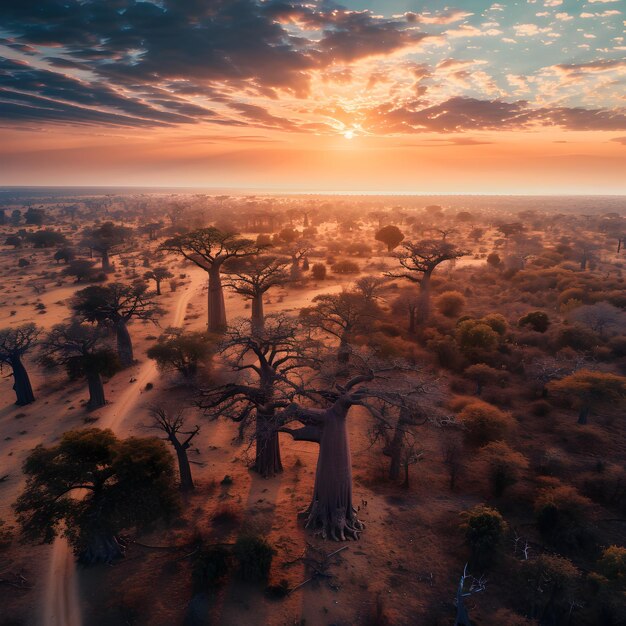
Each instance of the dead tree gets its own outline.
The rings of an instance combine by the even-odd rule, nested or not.
[[[250,240],[239,238],[236,234],[223,232],[213,227],[198,230],[171,238],[161,244],[160,250],[177,254],[192,262],[208,273],[208,326],[210,331],[219,332],[224,330],[227,323],[223,291],[221,279],[221,270],[224,263],[229,259],[253,256],[263,249]]]
[[[191,431],[183,430],[185,427],[182,411],[178,411],[175,415],[171,414],[165,409],[156,407],[151,407],[150,412],[154,422],[155,426],[164,432],[167,440],[171,443],[175,450],[178,463],[180,478],[180,490],[186,492],[194,489],[194,484],[192,476],[190,464],[187,453],[193,439],[200,432],[200,428],[197,424]]]
[[[228,368],[233,375],[233,381],[202,391],[199,406],[216,417],[223,415],[239,423],[241,437],[250,420],[254,422],[255,461],[254,470],[266,478],[282,472],[282,466],[278,434],[282,421],[278,411],[287,407],[292,401],[304,369],[315,367],[314,344],[299,336],[296,321],[284,315],[268,315],[263,332],[252,332],[251,321],[242,320],[228,329],[220,350]]]
[[[445,261],[456,259],[468,254],[447,241],[427,239],[416,242],[406,242],[402,244],[402,250],[394,254],[403,269],[396,271],[390,271],[385,274],[390,277],[407,279],[419,285],[419,294],[418,317],[419,322],[425,323],[430,315],[430,285],[432,274],[438,265]]]
[[[252,324],[254,332],[262,332],[264,325],[264,314],[263,297],[270,288],[283,284],[288,280],[286,269],[290,261],[272,256],[259,256],[253,259],[236,259],[234,263],[227,263],[224,268],[224,272],[228,277],[223,284],[251,301]]]
[[[466,563],[458,586],[455,601],[456,611],[455,626],[472,626],[468,611],[465,605],[465,598],[481,592],[486,589],[486,581],[483,576],[478,579],[467,573],[467,565]]]
[[[16,405],[21,406],[32,403],[35,399],[29,377],[23,362],[23,357],[36,343],[41,331],[34,323],[28,323],[17,327],[7,328],[0,330],[0,373],[5,366],[11,367],[11,373],[14,379],[13,389],[16,395]]]
[[[292,282],[296,282],[301,279],[302,275],[301,261],[310,253],[312,246],[306,242],[299,241],[288,248],[288,253],[291,259],[290,275],[290,279]]]

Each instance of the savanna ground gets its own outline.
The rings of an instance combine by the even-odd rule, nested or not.
[[[164,234],[152,240],[137,227],[161,219],[164,229],[182,223],[193,229],[210,223],[257,238],[249,216],[274,214],[276,222],[268,234],[291,228],[302,238],[304,210],[309,214],[310,264],[326,263],[327,277],[317,281],[307,271],[299,281],[272,288],[265,299],[267,312],[299,313],[318,294],[350,290],[355,279],[397,268],[397,261],[374,236],[381,226],[394,223],[412,241],[447,238],[469,253],[454,263],[444,262],[432,275],[433,316],[410,334],[404,305],[418,286],[392,277],[380,288],[380,316],[352,339],[388,358],[402,358],[419,365],[438,381],[438,393],[428,403],[442,418],[414,427],[417,455],[410,463],[408,488],[388,478],[389,464],[380,441],[372,442],[375,419],[360,407],[353,408],[348,421],[354,480],[353,503],[366,527],[359,540],[329,559],[326,574],[277,599],[265,589],[283,582],[292,589],[313,575],[299,557],[332,553],[345,545],[319,539],[303,528],[296,515],[311,502],[318,446],[280,435],[284,473],[266,480],[249,469],[255,442],[237,440],[237,426],[223,418],[212,419],[191,405],[196,388],[221,375],[219,357],[204,365],[192,383],[184,383],[176,374],[159,372],[145,354],[163,329],[139,320],[130,324],[137,362],[105,383],[108,406],[87,412],[85,381],[69,381],[63,371],[45,372],[26,357],[37,401],[24,407],[14,406],[10,377],[0,382],[0,519],[12,528],[0,553],[0,624],[39,624],[49,581],[51,547],[20,543],[11,507],[23,486],[20,466],[34,445],[55,443],[64,431],[96,425],[132,385],[142,385],[115,427],[117,435],[158,436],[151,423],[149,406],[185,407],[186,423],[202,427],[189,453],[196,489],[183,497],[182,515],[172,523],[137,537],[129,528],[127,557],[112,564],[77,569],[82,623],[97,626],[124,624],[308,624],[453,624],[457,584],[467,561],[474,576],[486,576],[485,590],[465,598],[475,624],[619,624],[623,617],[624,571],[615,580],[601,576],[599,560],[606,546],[625,546],[626,442],[621,398],[595,404],[587,424],[576,424],[578,406],[571,395],[542,391],[546,369],[560,379],[575,366],[621,375],[626,373],[624,250],[615,252],[625,224],[618,214],[593,215],[526,213],[473,209],[467,217],[458,208],[424,209],[422,203],[311,200],[181,199],[155,197],[148,202],[130,197],[108,200],[107,218],[137,229],[132,243],[119,248],[106,281],[130,282],[158,262],[175,274],[175,291],[165,284],[159,300],[166,321],[185,296],[184,329],[203,330],[206,326],[206,273],[177,257],[155,252]],[[70,297],[86,284],[76,283],[51,259],[56,247],[39,249],[24,245],[0,247],[0,329],[32,321],[47,329],[67,318]],[[244,584],[230,574],[221,586],[193,593],[191,561],[197,543],[232,543],[244,530],[261,534],[275,549],[269,580],[263,585]],[[494,494],[484,443],[470,440],[462,409],[476,400],[476,383],[468,367],[482,362],[503,376],[489,375],[479,397],[507,416],[506,429],[496,438],[524,457],[514,468],[515,480],[502,494]],[[499,511],[508,527],[491,563],[477,565],[461,527],[461,513],[483,503]],[[579,498],[576,518],[559,532],[576,536],[569,542],[545,533],[536,522],[539,494],[572,487]],[[80,230],[98,220],[102,205],[77,198],[78,215],[71,219],[56,200],[42,205],[56,221],[41,226],[1,225],[1,242],[19,230],[59,229],[77,248]],[[545,554],[568,558],[577,571],[550,598],[537,601],[524,573],[524,563]],[[462,316],[478,320],[497,312],[506,322],[491,347],[462,345],[457,329]],[[544,333],[517,322],[530,311],[546,312],[551,325]],[[226,291],[228,320],[251,313],[241,296]],[[444,291],[461,294],[460,308],[450,311],[437,303]],[[345,259],[357,265],[358,274],[333,272],[332,266]],[[498,227],[521,222],[524,229],[506,235]],[[275,241],[277,255],[294,242]],[[612,309],[582,309],[601,303]],[[616,608],[604,613],[602,607],[613,602]]]

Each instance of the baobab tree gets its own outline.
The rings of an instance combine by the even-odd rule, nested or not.
[[[252,332],[251,321],[241,320],[227,330],[221,349],[222,355],[233,375],[233,380],[203,391],[198,405],[216,417],[222,415],[240,423],[240,437],[251,420],[254,424],[255,457],[254,470],[263,476],[271,476],[282,471],[278,432],[282,423],[277,412],[287,407],[292,401],[305,370],[315,366],[315,344],[298,335],[298,326],[295,320],[283,315],[268,315],[263,331]]]
[[[208,327],[210,332],[219,332],[225,329],[227,322],[221,276],[221,271],[224,263],[230,259],[253,256],[259,253],[262,249],[251,240],[240,238],[234,233],[226,233],[212,227],[197,230],[171,238],[162,243],[159,249],[163,251],[175,253],[194,263],[208,273]]]
[[[155,427],[161,429],[165,434],[167,439],[174,448],[176,453],[178,463],[180,478],[180,485],[181,491],[185,492],[193,490],[194,486],[188,454],[193,438],[200,432],[200,428],[197,424],[192,430],[185,430],[185,424],[182,410],[173,415],[164,408],[156,407],[150,407],[150,413],[154,422]]]
[[[403,270],[386,272],[387,276],[395,278],[403,278],[419,284],[419,301],[418,320],[423,323],[428,320],[430,313],[430,284],[432,275],[437,266],[443,262],[460,258],[468,253],[449,242],[440,240],[425,239],[417,242],[405,242],[402,246],[402,250],[395,254]]]
[[[270,288],[285,283],[289,277],[286,269],[289,264],[289,260],[271,256],[260,256],[253,258],[236,259],[225,265],[224,270],[228,277],[223,284],[251,301],[252,325],[254,331],[262,331],[264,324],[264,314],[263,297]]]
[[[173,273],[169,271],[169,269],[165,267],[160,266],[152,269],[144,273],[144,279],[149,280],[154,280],[156,287],[156,295],[159,296],[161,295],[161,285],[162,281],[174,277]]]
[[[42,341],[40,363],[47,367],[64,366],[71,379],[86,378],[89,390],[89,400],[86,407],[91,410],[102,407],[106,403],[102,376],[111,376],[120,369],[119,359],[109,345],[107,329],[73,320],[71,323],[55,325]]]
[[[111,271],[110,256],[115,253],[119,246],[130,238],[132,230],[127,227],[116,225],[112,222],[106,222],[98,227],[86,230],[82,241],[82,245],[101,255],[102,267],[103,271],[107,272]]]
[[[376,240],[384,243],[387,247],[387,251],[390,252],[402,242],[404,238],[404,235],[396,225],[388,225],[378,231],[375,236]]]
[[[15,327],[7,328],[0,330],[0,373],[6,366],[10,367],[14,380],[13,389],[16,395],[16,405],[23,406],[32,403],[35,399],[29,377],[23,362],[23,357],[36,343],[42,330],[33,323],[28,323]]]
[[[347,418],[351,408],[355,406],[365,407],[376,419],[386,420],[377,403],[398,402],[398,394],[388,389],[394,389],[396,382],[391,375],[402,371],[402,365],[393,364],[374,369],[363,360],[360,370],[342,384],[334,381],[331,386],[318,393],[319,402],[325,405],[322,409],[293,403],[283,413],[283,421],[297,421],[302,425],[294,428],[290,425],[281,426],[281,431],[289,434],[297,441],[319,442],[319,454],[317,464],[314,490],[311,504],[302,515],[306,518],[305,527],[318,531],[324,539],[329,538],[335,540],[357,539],[364,526],[358,518],[352,499],[352,476],[351,457],[347,426]]]
[[[91,286],[76,292],[71,302],[72,309],[81,319],[114,328],[117,339],[117,348],[120,361],[123,367],[129,367],[133,362],[133,350],[132,341],[127,326],[129,321],[133,319],[148,320],[156,324],[156,316],[162,312],[154,302],[152,293],[148,291],[147,283],[142,282],[136,282],[130,285],[115,282],[105,286]]]
[[[355,335],[373,321],[380,311],[378,306],[374,299],[355,291],[345,291],[338,294],[323,294],[316,296],[313,300],[314,306],[302,309],[300,315],[303,322],[312,329],[319,329],[339,339],[337,359],[340,363],[348,363],[350,359],[351,345]]]
[[[288,253],[291,259],[290,276],[290,280],[293,282],[299,281],[302,276],[302,268],[300,264],[307,256],[311,251],[313,246],[307,242],[299,241],[288,248]]]

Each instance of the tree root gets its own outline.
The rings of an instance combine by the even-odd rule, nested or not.
[[[326,510],[320,510],[317,500],[310,505],[309,510],[300,515],[306,517],[305,528],[314,530],[316,535],[321,536],[324,540],[331,539],[335,541],[358,540],[360,533],[364,530],[365,526],[358,518],[355,509],[350,506],[351,515],[347,516],[344,508],[338,508],[333,512]]]

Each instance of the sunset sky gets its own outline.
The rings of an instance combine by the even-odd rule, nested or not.
[[[497,3],[469,0],[454,3],[384,0],[329,2],[162,0],[135,2],[128,0],[3,0],[0,4],[0,185],[145,185],[262,188],[267,190],[444,193],[626,193],[626,0],[540,0]]]

